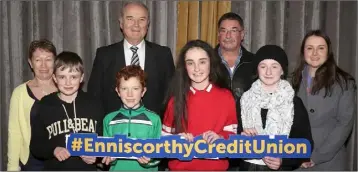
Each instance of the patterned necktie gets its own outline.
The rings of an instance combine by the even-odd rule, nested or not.
[[[137,53],[138,47],[134,46],[130,47],[130,48],[133,53],[131,61],[131,65],[139,65],[139,57]]]

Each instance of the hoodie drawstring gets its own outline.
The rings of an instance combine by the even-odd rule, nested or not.
[[[75,100],[73,101],[74,113],[74,120],[73,124],[71,128],[73,129],[74,133],[78,133],[77,132],[75,128],[76,118],[77,120],[76,109]],[[63,107],[67,117],[68,121],[70,121],[70,119],[66,109],[63,103],[62,105]]]

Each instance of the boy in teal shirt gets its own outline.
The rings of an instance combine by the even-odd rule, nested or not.
[[[103,136],[108,137],[113,137],[116,135],[125,135],[129,138],[145,139],[150,138],[160,138],[161,134],[161,121],[159,115],[145,108],[141,101],[142,98],[146,91],[145,75],[140,66],[133,65],[127,66],[117,73],[116,78],[116,90],[123,103],[122,107],[118,110],[107,114],[103,122]],[[111,164],[110,171],[126,170],[147,171],[157,171],[158,169],[159,160],[155,160],[145,157],[138,158],[137,160],[133,159],[116,159],[109,157],[105,157],[102,162],[106,164]]]

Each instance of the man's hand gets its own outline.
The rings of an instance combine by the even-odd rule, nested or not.
[[[96,162],[96,157],[90,156],[80,156],[84,162],[88,164],[92,164]]]
[[[151,159],[144,156],[137,159],[137,161],[141,164],[148,164],[149,163]]]
[[[185,139],[186,140],[190,142],[193,142],[194,138],[192,134],[190,133],[179,133],[179,135],[184,137]]]
[[[204,132],[203,135],[203,139],[206,140],[207,143],[211,144],[217,140],[218,139],[223,138],[223,137],[219,135],[214,132],[209,130],[209,131]]]
[[[281,167],[282,161],[282,159],[280,158],[268,157],[264,157],[263,160],[264,162],[270,169],[277,170]]]
[[[67,159],[71,156],[67,149],[62,147],[56,147],[53,154],[54,154],[54,155],[57,159],[57,160],[61,162],[62,161],[66,160]]]
[[[105,157],[102,159],[102,163],[106,164],[107,165],[108,165],[116,159],[114,158],[109,157]]]

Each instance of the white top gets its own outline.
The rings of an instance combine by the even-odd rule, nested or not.
[[[233,73],[233,72],[235,68],[235,66],[231,67],[230,68],[231,72]]]
[[[142,69],[144,70],[145,58],[145,41],[143,40],[135,47],[138,47],[137,53],[139,57],[139,63]],[[133,54],[132,50],[130,48],[134,45],[131,45],[125,38],[124,41],[124,47],[125,60],[126,66],[130,65]]]

